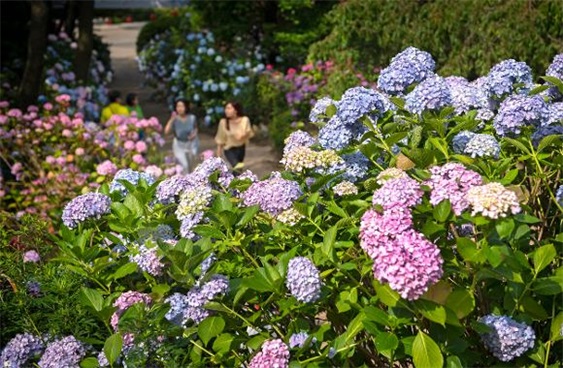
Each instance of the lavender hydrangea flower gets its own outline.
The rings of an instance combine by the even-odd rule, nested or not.
[[[492,135],[484,134],[475,134],[467,143],[463,152],[473,158],[478,157],[490,157],[498,159],[500,152],[500,146],[497,140]]]
[[[130,291],[122,293],[114,302],[113,306],[117,308],[111,318],[110,323],[113,329],[117,331],[119,321],[119,317],[131,306],[138,303],[142,303],[148,305],[152,304],[152,298],[147,294],[135,291]]]
[[[563,185],[560,185],[556,192],[556,201],[557,201],[559,205],[563,207]]]
[[[418,50],[414,47],[408,47],[400,53],[393,57],[388,67],[384,68],[381,72],[378,81],[378,87],[385,92],[392,95],[402,95],[410,85],[420,82],[433,75],[435,67],[435,63],[431,55],[427,52]]]
[[[21,334],[18,334],[5,345],[0,356],[0,367],[17,368],[26,366],[27,361],[39,355],[43,351],[44,345],[40,338],[28,333]]]
[[[363,124],[350,128],[343,123],[338,116],[333,116],[319,131],[318,138],[319,144],[325,149],[330,149],[339,150],[348,147],[352,142],[352,141],[360,138],[368,130]]]
[[[259,205],[261,210],[273,216],[275,216],[291,207],[294,201],[303,194],[297,182],[281,178],[280,172],[273,172],[269,179],[253,183],[242,195],[242,199],[245,206]]]
[[[557,135],[563,138],[563,125],[546,125],[548,126],[543,126],[536,129],[532,135],[531,140],[534,147],[537,148],[542,139],[548,136],[553,135]]]
[[[563,125],[563,102],[556,102],[558,103],[553,103],[548,106],[549,112],[549,113],[547,124],[549,125],[558,124]]]
[[[536,127],[539,127],[547,124],[550,114],[548,106],[540,96],[529,96],[515,95],[509,97],[502,102],[498,113],[494,120],[493,126],[499,136],[516,136],[520,134],[523,127],[532,125]]]
[[[292,295],[299,301],[309,303],[316,301],[320,297],[321,289],[321,281],[319,272],[313,263],[308,259],[304,257],[294,257],[289,262],[286,280],[286,284]]]
[[[181,221],[180,232],[181,237],[193,240],[196,240],[196,235],[193,231],[193,228],[200,223],[201,223],[204,218],[204,212],[200,211],[193,214],[186,215]]]
[[[553,61],[550,65],[546,71],[546,76],[554,77],[563,80],[563,54],[559,54],[554,57]],[[561,98],[561,93],[557,87],[553,86],[546,91],[548,96],[553,100],[557,100]],[[552,84],[548,82],[548,84]]]
[[[418,182],[408,177],[406,178],[399,178],[386,181],[380,188],[375,191],[372,200],[374,205],[380,205],[385,209],[389,209],[395,207],[406,207],[404,208],[412,207],[420,203],[422,198],[423,193]]]
[[[137,264],[138,267],[143,271],[153,276],[157,276],[161,275],[164,264],[160,260],[160,258],[157,253],[157,248],[148,248],[144,245],[139,245],[136,249],[138,253],[133,255],[133,254],[129,256],[130,261]]]
[[[284,141],[285,145],[283,151],[284,155],[291,151],[294,147],[309,147],[315,144],[315,139],[309,133],[299,130],[291,133]]]
[[[111,199],[106,195],[99,193],[88,193],[83,195],[82,195],[75,198],[66,205],[63,211],[62,218],[63,222],[67,227],[72,228],[77,227],[79,223],[86,221],[88,219],[98,219],[103,215],[110,213]]]
[[[465,78],[452,76],[444,79],[450,90],[452,100],[452,104],[455,109],[456,115],[461,115],[471,110],[479,110],[488,109],[489,105],[487,94],[485,90],[472,83],[468,82]],[[484,117],[484,114],[480,115]]]
[[[345,92],[337,103],[337,110],[336,114],[343,123],[348,126],[354,125],[362,116],[367,116],[375,121],[387,111],[390,105],[386,96],[374,90],[363,87],[352,87]]]
[[[127,181],[133,185],[137,185],[140,179],[142,179],[146,181],[148,185],[152,185],[156,180],[154,177],[147,173],[141,172],[136,171],[131,169],[122,169],[117,172],[112,181],[109,188],[110,192],[119,191],[123,196],[127,195],[128,191],[126,187],[119,180]]]
[[[31,296],[35,297],[39,297],[41,293],[41,285],[36,281],[28,281],[26,284],[27,291]]]
[[[314,123],[324,123],[327,119],[321,116],[326,115],[326,110],[330,105],[334,105],[337,103],[329,97],[324,97],[318,100],[310,111],[309,120]]]
[[[166,179],[158,185],[156,193],[156,197],[160,203],[164,204],[168,204],[175,203],[180,194],[191,187],[196,186],[193,178],[187,175],[177,175]]]
[[[468,192],[471,188],[482,184],[482,179],[479,174],[471,170],[466,169],[463,165],[456,163],[448,163],[441,166],[435,166],[430,169],[431,178],[424,183],[431,188],[430,203],[433,205],[437,205],[445,200],[449,200],[451,204],[453,212],[459,216],[463,211],[469,207],[469,202],[466,197]]]
[[[78,367],[80,362],[86,356],[86,351],[82,343],[77,340],[74,336],[69,336],[52,342],[47,346],[43,355],[38,363],[39,367],[44,368]]]
[[[97,357],[98,363],[100,367],[109,367],[110,365],[108,360],[106,356],[104,351],[102,351],[98,353]]]
[[[217,172],[219,173],[218,180],[219,184],[224,187],[228,187],[234,178],[233,174],[231,173],[227,164],[223,159],[217,157],[213,157],[206,160],[196,167],[194,171],[191,175],[195,177],[201,183],[209,183],[208,179],[213,173]]]
[[[491,331],[481,335],[481,339],[486,348],[498,359],[504,362],[508,362],[523,354],[534,346],[535,338],[535,331],[530,327],[523,323],[519,323],[507,316],[498,316],[490,314],[480,318],[479,322],[483,323],[492,329]]]
[[[295,347],[303,348],[305,345],[306,340],[308,339],[309,335],[307,332],[302,331],[302,332],[292,334],[289,340],[289,347],[292,348],[297,348]],[[316,342],[316,338],[313,338],[311,342]]]
[[[528,91],[532,85],[532,70],[525,62],[518,62],[512,59],[508,59],[499,63],[492,67],[486,78],[485,87],[489,95],[498,99],[510,94],[517,92],[518,93]],[[516,88],[515,84],[523,84],[525,87]]]
[[[272,340],[264,342],[259,353],[255,355],[248,365],[249,368],[289,368],[289,363],[290,353],[286,344],[280,339]]]
[[[438,111],[447,106],[451,106],[453,102],[452,95],[448,86],[442,77],[433,77],[425,80],[414,88],[405,98],[405,109],[414,114],[420,114],[424,111]]]
[[[30,262],[35,263],[39,262],[40,261],[40,257],[38,253],[34,250],[32,250],[24,253],[23,258],[23,262],[26,263]]]
[[[341,170],[345,170],[342,175],[342,179],[354,183],[364,179],[367,176],[368,172],[372,165],[370,160],[360,152],[358,151],[350,154],[345,154],[342,156],[343,162],[340,164],[337,163],[331,167],[328,172],[330,173],[334,173]]]

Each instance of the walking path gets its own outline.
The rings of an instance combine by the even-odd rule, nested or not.
[[[143,87],[143,76],[138,70],[136,59],[136,42],[137,36],[144,23],[140,22],[113,25],[95,25],[95,33],[102,37],[104,41],[109,44],[110,48],[114,78],[108,88],[120,90],[123,96],[131,92],[137,94],[145,116],[150,117],[154,115],[163,125],[170,116],[170,112],[164,103],[152,101],[150,97],[154,90],[149,87]],[[274,151],[268,141],[259,141],[249,143],[246,152],[245,167],[253,171],[259,178],[275,170],[280,169],[278,153]],[[202,131],[200,135],[200,152],[209,149],[215,149],[215,145],[211,134]],[[171,151],[171,138],[167,137],[168,144],[164,147]]]

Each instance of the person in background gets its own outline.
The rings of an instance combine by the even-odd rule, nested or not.
[[[129,93],[126,97],[126,103],[130,116],[133,116],[133,112],[135,115],[138,119],[144,119],[144,115],[141,107],[138,102],[138,98],[137,94],[133,93]]]
[[[173,131],[174,136],[173,145],[173,152],[176,158],[187,174],[190,170],[190,164],[194,162],[199,149],[198,129],[195,115],[189,113],[189,105],[187,101],[183,99],[178,99],[175,103],[175,110],[172,114],[165,127],[165,135]]]
[[[101,117],[100,119],[103,124],[110,119],[114,115],[129,116],[129,111],[126,106],[121,104],[121,94],[118,90],[110,91],[108,95],[109,103],[107,106],[102,109]]]
[[[254,135],[249,118],[243,114],[242,106],[239,103],[231,101],[225,105],[225,117],[220,120],[215,140],[217,147],[217,156],[221,157],[223,154],[232,167],[237,170],[244,160],[245,156],[245,149],[248,142]]]

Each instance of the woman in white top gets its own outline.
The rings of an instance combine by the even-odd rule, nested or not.
[[[190,169],[190,163],[194,163],[198,153],[199,147],[199,143],[197,123],[195,115],[189,113],[189,105],[187,101],[183,99],[178,99],[175,103],[175,109],[167,123],[165,129],[165,134],[169,134],[172,130],[174,134],[173,147],[173,153],[180,164],[183,168],[185,173],[188,173]]]
[[[234,169],[238,164],[243,162],[245,155],[245,147],[249,140],[254,134],[248,117],[244,116],[241,105],[236,102],[228,102],[225,106],[225,118],[220,120],[217,133],[215,139],[217,146],[217,154],[220,158],[223,153],[230,164]]]

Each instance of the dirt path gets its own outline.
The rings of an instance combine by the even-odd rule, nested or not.
[[[143,87],[143,77],[138,70],[136,59],[136,42],[137,36],[144,23],[137,22],[114,25],[95,25],[95,33],[101,36],[110,46],[114,79],[108,88],[120,90],[124,97],[127,93],[134,92],[139,96],[139,102],[143,109],[146,117],[156,116],[163,125],[171,114],[164,103],[151,101],[150,97],[154,90],[149,87]],[[246,152],[245,166],[260,177],[279,169],[279,156],[266,141],[251,142],[247,148]],[[215,148],[213,137],[210,133],[201,133],[200,138],[201,145],[200,151]],[[171,151],[170,138],[165,148]]]

